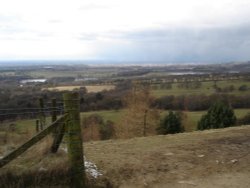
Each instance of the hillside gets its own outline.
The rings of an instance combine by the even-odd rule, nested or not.
[[[174,135],[146,137],[127,140],[114,140],[103,142],[96,142],[84,144],[87,157],[97,164],[97,165],[114,185],[121,187],[206,187],[250,187],[250,167],[249,163],[250,157],[250,126],[237,127],[224,129],[199,132],[186,133]]]
[[[195,132],[172,135],[161,136],[143,137],[125,140],[118,140],[100,141],[84,143],[84,147],[86,158],[91,163],[86,164],[96,168],[95,164],[102,175],[98,174],[100,178],[96,181],[92,173],[92,179],[95,185],[97,183],[103,187],[109,187],[110,183],[114,187],[165,187],[178,188],[187,187],[220,188],[229,187],[233,188],[238,187],[243,188],[250,187],[250,167],[249,163],[250,159],[250,126],[243,126],[230,128]],[[60,187],[66,187],[67,181],[67,156],[64,144],[58,154],[49,154],[48,151],[51,140],[48,138],[41,143],[36,145],[20,157],[4,167],[0,171],[0,181],[3,181],[1,174],[5,172],[18,173],[14,176],[7,175],[8,181],[20,180],[25,181],[36,181],[36,185],[48,185],[55,187],[60,182]]]

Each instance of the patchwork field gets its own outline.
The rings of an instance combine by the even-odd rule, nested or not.
[[[115,86],[113,85],[89,85],[85,86],[62,86],[47,88],[49,90],[67,91],[71,91],[75,89],[78,89],[82,87],[86,87],[88,93],[89,92],[100,92],[104,90],[111,90],[115,88]]]

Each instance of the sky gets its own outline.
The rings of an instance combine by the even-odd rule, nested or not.
[[[212,62],[245,61],[250,60],[250,0],[83,0],[0,0],[0,60],[31,60],[35,59],[60,60],[81,60],[143,61],[184,62]]]

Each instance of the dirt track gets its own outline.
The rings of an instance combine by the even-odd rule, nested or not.
[[[85,152],[90,160],[95,162],[105,175],[115,186],[120,187],[187,187],[222,188],[227,187],[235,188],[239,187],[245,188],[250,187],[250,126],[232,128],[180,134],[174,135],[146,137],[127,140],[117,140],[102,142],[85,143]]]

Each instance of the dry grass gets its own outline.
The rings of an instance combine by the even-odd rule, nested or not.
[[[84,148],[87,159],[95,163],[104,175],[100,180],[89,179],[93,182],[90,187],[110,187],[112,183],[116,187],[193,187],[193,186],[206,188],[211,187],[249,187],[250,165],[249,167],[250,153],[250,126],[244,126],[229,128],[178,134],[174,135],[144,137],[122,140],[97,141],[85,143]],[[68,168],[67,154],[61,148],[57,154],[48,153],[51,143],[51,138],[48,137],[37,144],[18,158],[0,170],[0,176],[1,185],[8,187],[68,187]]]
[[[103,91],[104,90],[111,90],[115,88],[115,86],[113,85],[88,85],[86,86],[62,86],[47,88],[45,89],[51,90],[66,91],[71,91],[75,89],[78,89],[82,87],[86,87],[88,93],[89,92],[94,92],[94,93]]]
[[[5,166],[0,170],[0,188],[12,188],[35,187],[49,187],[68,188],[70,181],[69,177],[70,177],[68,157],[67,153],[65,149],[66,148],[65,143],[62,143],[57,153],[53,155],[50,151],[53,139],[52,140],[52,136],[47,136],[41,141],[29,149],[24,153],[14,160]],[[87,181],[88,187],[98,188],[103,187],[110,187],[111,185],[105,176],[96,179],[91,176],[87,173]],[[12,144],[11,137],[8,137],[6,144],[0,143],[0,151],[4,150],[5,152],[1,154],[5,155],[23,143],[27,140],[22,137],[19,138],[19,143]]]
[[[88,158],[95,162],[98,166],[115,186],[120,187],[190,187],[194,186],[207,188],[208,187],[232,187],[247,187],[250,183],[249,177],[250,175],[250,168],[249,163],[250,157],[249,153],[250,147],[250,126],[243,126],[224,129],[211,130],[200,132],[185,133],[173,135],[145,137],[122,140],[113,140],[102,142],[99,141],[85,144],[85,152]]]
[[[8,164],[1,169],[0,175],[1,187],[8,187],[12,188],[17,187],[37,187],[35,186],[47,187],[60,185],[67,184],[68,180],[67,158],[65,153],[61,150],[55,155],[50,154],[50,148],[52,141],[52,137],[47,137],[39,143],[35,145],[19,157]],[[16,144],[14,148],[21,144],[25,142],[25,138],[18,144]],[[10,149],[6,154],[11,151]]]

